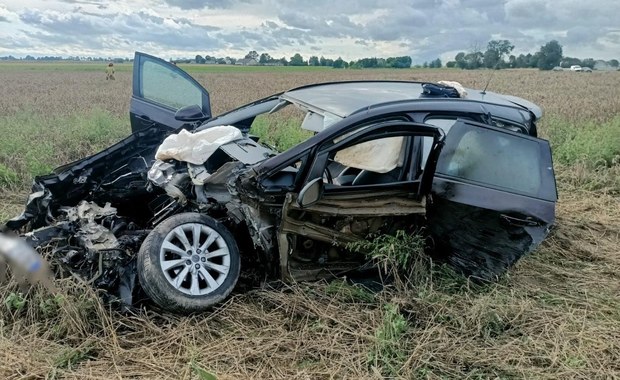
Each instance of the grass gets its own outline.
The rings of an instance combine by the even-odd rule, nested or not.
[[[619,73],[595,73],[584,75],[519,70],[495,72],[490,89],[524,97],[542,105],[547,115],[540,124],[540,133],[552,142],[560,200],[557,206],[557,225],[543,245],[495,283],[474,284],[444,267],[423,261],[415,265],[415,280],[373,291],[343,279],[328,283],[278,284],[236,295],[207,313],[185,317],[163,313],[152,306],[125,316],[102,304],[95,291],[71,278],[56,280],[58,294],[52,295],[40,287],[26,288],[11,280],[0,285],[0,378],[106,378],[196,378],[203,379],[276,378],[307,378],[512,379],[517,378],[550,379],[620,378],[620,194],[620,165],[613,159],[618,153],[617,135],[620,89],[609,85]],[[99,149],[129,134],[127,102],[131,92],[130,72],[121,70],[115,83],[106,83],[98,69],[34,70],[0,66],[0,133],[0,221],[21,211],[32,175]],[[277,72],[196,73],[196,77],[211,90],[216,114],[259,97],[313,81],[368,78],[379,79],[458,80],[468,86],[483,87],[489,74],[484,71],[465,72],[449,70],[321,70]],[[282,150],[297,140],[307,138],[296,127],[298,115],[285,113],[257,120],[252,130]],[[414,244],[405,238],[375,243],[384,260],[399,252],[411,253]],[[604,89],[609,96],[602,102],[599,95]]]
[[[259,137],[261,141],[281,152],[289,149],[301,142],[313,136],[312,132],[300,128],[302,120],[298,115],[293,116],[288,113],[284,113],[284,115],[277,114],[273,115],[259,115],[253,123],[250,133]]]
[[[108,62],[49,62],[15,61],[0,62],[0,70],[20,72],[26,71],[45,72],[104,72]],[[330,67],[310,66],[258,66],[224,65],[178,64],[179,67],[188,72],[193,73],[223,73],[227,74],[234,73],[248,73],[252,72],[267,73],[313,72],[334,70]],[[133,67],[133,63],[114,63],[115,72],[131,72]]]
[[[583,162],[591,168],[602,166],[608,167],[620,164],[620,115],[604,122],[592,122],[574,123],[556,118],[547,121],[547,133],[553,145],[553,152],[555,160],[560,163],[569,165]]]
[[[23,112],[19,114],[10,116],[0,116],[0,134],[6,137],[0,140],[0,190],[23,190],[28,186],[34,176],[48,173],[56,166],[73,161],[100,150],[129,135],[130,131],[127,121],[117,118],[102,110],[94,110],[89,113],[81,115],[47,117],[35,112]]]

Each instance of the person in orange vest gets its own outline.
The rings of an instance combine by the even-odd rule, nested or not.
[[[115,80],[114,74],[115,72],[114,68],[113,63],[110,62],[106,68],[106,80]]]

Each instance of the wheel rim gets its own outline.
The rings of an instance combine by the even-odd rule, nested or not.
[[[167,234],[160,249],[160,267],[166,279],[174,288],[183,293],[192,296],[201,296],[211,293],[220,287],[227,277],[230,269],[230,251],[223,237],[215,230],[205,225],[198,223],[186,223],[175,228]]]

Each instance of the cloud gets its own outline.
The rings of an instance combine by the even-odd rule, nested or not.
[[[121,42],[127,45],[145,43],[176,49],[191,49],[200,46],[208,46],[219,47],[219,41],[209,34],[220,29],[216,27],[197,25],[184,18],[168,18],[141,11],[130,13],[98,14],[90,13],[64,13],[56,11],[43,11],[35,9],[23,11],[20,15],[20,20],[27,25],[37,27],[40,31],[28,34],[31,38],[48,43],[67,43],[84,44],[90,48],[106,46],[112,46],[116,43]]]
[[[164,4],[165,3],[171,6],[177,7],[181,9],[188,10],[208,8],[215,9],[227,9],[232,7],[236,4],[241,3],[247,3],[251,0],[240,1],[230,0],[164,0]]]
[[[132,0],[27,0],[35,6],[0,5],[0,37],[4,42],[0,51],[7,51],[9,44],[43,46],[55,51],[82,51],[98,49],[130,55],[133,49],[144,47],[159,51],[187,52],[187,56],[207,53],[240,56],[251,50],[289,56],[296,52],[329,56],[335,54],[350,59],[366,56],[411,55],[416,63],[456,51],[468,51],[474,44],[483,50],[490,39],[509,39],[515,46],[515,52],[534,52],[551,39],[557,39],[571,55],[596,53],[607,60],[620,52],[619,30],[616,18],[620,11],[620,3],[616,0],[597,0],[596,5],[579,0],[551,1],[543,0],[371,0]]]

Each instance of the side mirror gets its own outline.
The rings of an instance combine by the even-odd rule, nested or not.
[[[206,119],[206,117],[203,112],[201,107],[198,105],[191,105],[180,108],[174,115],[175,120],[190,122],[199,121]]]
[[[311,181],[304,186],[300,192],[297,199],[297,205],[302,208],[307,207],[319,201],[323,193],[323,178],[319,177]]]

